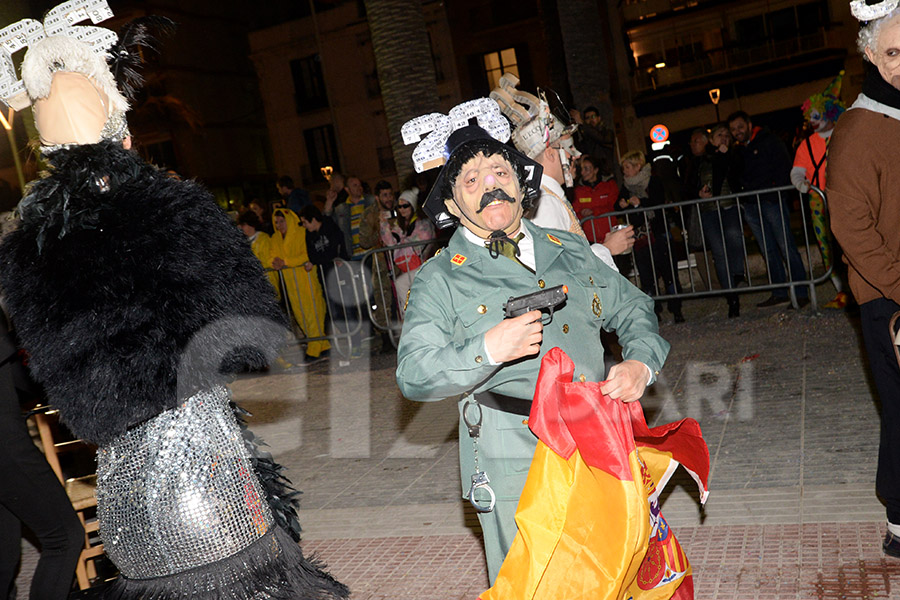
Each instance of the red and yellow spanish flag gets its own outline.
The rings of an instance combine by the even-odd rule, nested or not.
[[[684,466],[700,485],[702,502],[706,501],[709,454],[697,421],[690,419],[648,429],[639,402],[626,404],[603,395],[597,382],[573,383],[574,364],[560,348],[554,348],[544,356],[528,425],[540,439],[516,513],[518,532],[493,586],[480,596],[481,600],[586,599],[644,600],[693,598],[691,566],[660,511],[658,495],[679,463]]]

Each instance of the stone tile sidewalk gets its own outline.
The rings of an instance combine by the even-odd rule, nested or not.
[[[843,313],[752,308],[764,295],[742,295],[743,315],[728,320],[722,298],[685,302],[686,324],[663,323],[661,331],[673,348],[658,383],[642,402],[651,425],[689,416],[699,419],[712,455],[711,497],[701,512],[695,488],[687,477],[675,476],[662,508],[693,565],[697,599],[761,599],[900,598],[900,560],[885,558],[880,551],[884,512],[873,491],[878,438],[878,416],[864,368],[857,323]],[[413,403],[401,398],[394,381],[395,357],[387,353],[342,368],[326,362],[311,367],[239,379],[232,385],[236,399],[254,414],[250,426],[267,441],[297,487],[303,491],[301,516],[305,548],[318,554],[359,599],[473,599],[488,586],[476,520],[461,501],[456,450],[456,411],[454,402]],[[28,565],[34,563],[35,553],[27,544],[19,597],[26,598]]]

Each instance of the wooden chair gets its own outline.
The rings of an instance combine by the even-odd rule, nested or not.
[[[80,440],[59,440],[58,411],[48,406],[38,405],[32,413],[46,459],[64,487],[69,498],[85,530],[84,546],[76,566],[76,577],[80,591],[91,587],[91,581],[98,576],[93,560],[105,554],[104,548],[98,537],[99,523],[95,515],[97,502],[95,493],[96,489],[96,473],[78,477],[64,478],[59,456],[60,453],[78,450],[94,453],[93,448]]]

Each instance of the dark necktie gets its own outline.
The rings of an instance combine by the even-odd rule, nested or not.
[[[529,267],[518,258],[517,253],[517,245],[524,237],[524,233],[522,231],[513,238],[514,244],[507,239],[496,240],[496,242],[486,242],[485,245],[488,246],[494,245],[498,254],[504,256],[512,261],[534,273],[534,270]]]

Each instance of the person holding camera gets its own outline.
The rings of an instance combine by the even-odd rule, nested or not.
[[[418,241],[426,241],[435,238],[434,228],[428,218],[419,218],[418,209],[419,189],[414,187],[401,193],[397,205],[397,219],[384,219],[380,221],[382,242],[388,247]],[[394,276],[394,284],[396,291],[400,316],[404,314],[406,300],[417,270],[422,265],[427,254],[428,245],[422,246],[414,246],[401,248],[392,252]]]
[[[384,247],[381,237],[382,223],[396,224],[397,218],[394,190],[389,182],[382,180],[375,185],[376,201],[364,210],[359,227],[359,247],[365,250]],[[376,326],[382,330],[382,353],[394,349],[388,330],[391,324],[391,307],[393,303],[393,292],[391,282],[391,271],[385,259],[384,253],[375,253],[369,266],[372,270],[371,286],[375,296],[372,305],[372,312]]]

